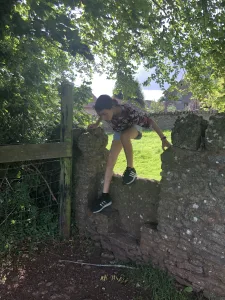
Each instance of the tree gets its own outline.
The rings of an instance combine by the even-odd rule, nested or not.
[[[118,72],[117,76],[117,80],[115,84],[115,86],[113,90],[113,95],[118,98],[122,100],[129,101],[133,101],[140,104],[142,107],[145,106],[144,100],[144,96],[141,89],[140,83],[131,76],[132,77],[127,77],[122,74],[120,73],[122,72]]]
[[[20,39],[7,36],[5,40],[0,42],[0,48],[5,54],[1,61],[2,67],[0,70],[0,122],[4,125],[1,129],[0,138],[0,144],[11,143],[34,142],[43,141],[46,131],[55,126],[60,120],[60,98],[58,89],[63,76],[69,77],[72,81],[74,76],[70,70],[70,65],[77,63],[63,51],[59,51],[55,46],[47,42],[43,39],[34,38],[33,40],[29,40],[25,37]],[[80,88],[74,87],[75,100],[74,103],[77,110],[81,108],[81,99],[84,102],[91,98],[91,92],[87,85],[83,84]],[[82,97],[86,88],[86,98]]]
[[[94,1],[66,0],[41,1],[28,0],[24,1],[8,0],[1,0],[0,23],[0,105],[1,109],[0,120],[5,125],[0,138],[1,143],[16,142],[24,142],[44,139],[44,134],[39,134],[48,126],[52,127],[59,118],[59,104],[58,87],[63,77],[69,78],[72,82],[76,74],[81,72],[90,77],[94,68],[104,71],[109,62],[110,66],[108,72],[109,76],[121,70],[127,77],[132,76],[136,62],[140,59],[139,54],[135,51],[136,39],[140,33],[136,33],[136,25],[131,22],[135,17],[136,9],[143,8],[146,0],[140,0],[138,6],[129,1],[121,5],[116,3],[112,0],[106,3],[101,0]],[[94,55],[98,55],[98,64],[94,60]]]
[[[103,45],[104,49],[109,53],[117,68],[123,68],[128,74],[135,66],[130,62],[143,60],[146,68],[155,68],[155,71],[146,82],[147,85],[151,79],[155,80],[162,85],[166,82],[173,84],[176,83],[176,77],[183,69],[185,78],[190,84],[190,90],[195,98],[206,102],[213,98],[218,100],[220,111],[224,106],[224,85],[220,81],[224,78],[225,68],[225,62],[224,55],[225,51],[224,28],[225,17],[224,10],[225,6],[224,1],[215,0],[213,1],[194,1],[196,0],[174,2],[170,0],[162,1],[126,1],[117,4],[120,9],[120,15],[116,5],[113,11],[110,0],[104,9],[108,11],[108,16],[113,19],[111,24],[109,19],[100,22],[104,22],[107,29],[102,28],[102,32],[107,32],[106,37],[109,37],[109,41],[104,40]],[[216,94],[222,89],[219,96]]]
[[[224,38],[225,6],[223,1],[216,0],[210,1],[194,1],[196,0],[174,2],[170,0],[137,0],[125,0],[121,3],[114,0],[105,1],[101,0],[64,0],[40,1],[28,0],[24,1],[2,0],[0,16],[0,104],[2,109],[1,121],[11,122],[15,118],[15,127],[20,121],[20,128],[41,128],[42,120],[46,118],[48,109],[54,108],[56,113],[58,101],[57,88],[62,75],[73,80],[75,76],[74,70],[91,75],[94,69],[106,72],[111,77],[121,73],[123,78],[131,78],[141,61],[147,69],[155,67],[155,71],[146,82],[147,85],[151,80],[155,80],[162,85],[166,82],[174,84],[178,73],[183,69],[194,98],[201,100],[205,105],[216,106],[220,111],[224,110],[225,43]],[[32,110],[33,114],[28,123],[29,115]],[[39,127],[34,126],[35,122],[40,122]],[[27,121],[23,126],[23,119]],[[98,58],[95,62],[94,57]]]
[[[152,12],[149,21],[151,20],[152,30],[147,29],[148,25],[146,24],[145,34],[142,34],[143,39],[139,44],[146,62],[145,66],[150,68],[155,66],[155,72],[149,80],[155,79],[162,84],[166,81],[174,83],[177,75],[181,69],[185,71],[185,78],[190,84],[190,90],[195,98],[205,102],[210,101],[210,98],[218,99],[216,102],[221,104],[219,107],[220,110],[224,109],[224,82],[221,86],[220,80],[224,78],[225,68],[224,51],[225,47],[224,32],[225,34],[224,23],[225,19],[224,8],[225,6],[224,1],[191,1],[173,2],[169,0],[167,1],[157,1],[157,6],[152,5]],[[216,94],[222,89],[219,98]],[[156,18],[160,24],[159,27],[155,21]],[[171,77],[170,73],[173,73],[172,79]]]
[[[158,102],[163,102],[167,101],[167,98],[165,96],[161,96],[158,100]]]
[[[69,17],[63,8],[59,10],[54,9],[54,3],[50,4],[45,2],[38,3],[34,1],[26,2],[20,2],[14,1],[12,7],[1,21],[0,62],[0,121],[2,125],[0,136],[0,144],[12,143],[33,142],[43,141],[46,135],[60,120],[60,105],[59,86],[64,76],[72,81],[75,79],[74,68],[78,70],[86,70],[88,67],[87,59],[89,60],[93,58],[88,50],[84,46],[77,37],[74,25]],[[74,87],[74,102],[77,113],[76,116],[77,121],[84,122],[84,115],[81,113],[82,103],[91,99],[91,92],[88,81],[80,87]]]
[[[164,112],[164,105],[160,102],[153,101],[152,100],[151,105],[149,109],[149,112],[152,113],[159,113]]]
[[[176,106],[172,104],[169,104],[167,107],[167,112],[175,112],[176,110]]]
[[[176,80],[177,76],[181,71],[184,72],[184,78],[190,85],[190,90],[195,98],[205,102],[215,99],[220,110],[224,108],[224,86],[221,82],[225,74],[225,61],[224,57],[225,43],[224,37],[225,31],[224,27],[225,17],[224,10],[225,6],[224,1],[215,0],[211,1],[204,0],[200,1],[191,0],[174,2],[170,0],[160,0],[156,1],[140,0],[139,1],[127,0],[122,3],[111,1],[103,2],[99,0],[97,2],[100,7],[100,11],[101,18],[96,12],[94,21],[85,26],[86,30],[91,27],[92,30],[89,42],[93,42],[93,37],[98,40],[98,44],[94,48],[104,62],[114,64],[109,73],[111,74],[121,69],[128,77],[133,72],[142,59],[146,68],[155,68],[155,72],[146,81],[147,85],[151,80],[155,80],[162,85],[166,82],[176,85]],[[88,7],[91,1],[85,1],[84,7],[85,13],[85,17],[93,13]]]

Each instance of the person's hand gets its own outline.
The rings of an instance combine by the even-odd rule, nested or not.
[[[167,148],[171,147],[171,145],[168,141],[167,139],[162,139],[162,148],[164,151],[166,147]]]
[[[98,127],[98,126],[95,122],[94,124],[90,124],[88,127],[88,129],[94,129]]]

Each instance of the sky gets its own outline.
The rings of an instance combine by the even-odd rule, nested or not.
[[[92,86],[92,91],[95,96],[98,97],[102,94],[108,94],[112,96],[112,92],[115,84],[115,80],[110,80],[106,78],[106,75],[100,75],[96,73],[93,77]],[[142,87],[142,91],[144,95],[144,99],[147,100],[153,100],[157,101],[163,94],[163,92],[158,84],[154,82],[151,82],[151,85],[146,87]],[[142,66],[138,69],[136,76],[134,77],[142,84],[148,77],[151,73],[150,71],[146,71]],[[169,86],[167,83],[164,87],[166,90]]]

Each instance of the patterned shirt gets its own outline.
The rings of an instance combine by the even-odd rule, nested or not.
[[[114,116],[111,121],[106,121],[112,128],[114,131],[119,132],[123,131],[133,126],[134,125],[138,125],[144,128],[150,128],[152,123],[152,119],[148,116],[147,112],[145,112],[134,106],[130,104],[124,104],[119,106],[123,109],[122,110],[121,115],[117,117],[118,116]]]

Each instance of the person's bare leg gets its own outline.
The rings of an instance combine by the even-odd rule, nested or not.
[[[127,163],[127,167],[133,168],[133,149],[131,141],[131,139],[135,139],[136,138],[138,134],[138,130],[134,127],[133,127],[126,130],[121,133],[121,137],[120,137],[122,145],[123,146],[126,157]]]
[[[103,193],[108,193],[111,181],[113,174],[113,169],[117,160],[118,156],[122,149],[122,144],[120,140],[115,140],[117,141],[112,141],[112,143],[109,155],[108,157],[106,169],[104,179]]]

